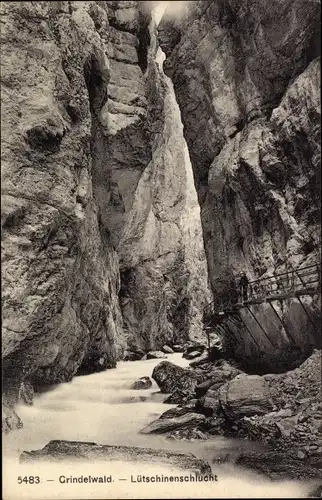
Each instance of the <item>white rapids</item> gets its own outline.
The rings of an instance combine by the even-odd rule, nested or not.
[[[54,439],[87,441],[103,444],[158,448],[191,453],[212,463],[214,457],[220,451],[231,452],[254,448],[253,443],[219,437],[204,441],[178,441],[162,436],[138,434],[141,429],[174,405],[167,405],[162,402],[164,398],[154,381],[152,388],[147,390],[131,390],[131,385],[140,377],[152,374],[153,367],[159,363],[160,359],[154,360],[118,363],[118,368],[91,375],[75,377],[71,382],[58,385],[47,392],[35,396],[33,406],[18,406],[17,411],[24,424],[23,428],[5,436],[3,445],[4,493],[5,500],[14,500],[20,498],[35,500],[55,499],[158,498],[243,498],[248,497],[275,498],[287,498],[306,497],[308,486],[297,482],[271,482],[256,474],[248,473],[232,465],[212,465],[213,473],[218,476],[218,482],[158,483],[132,483],[130,477],[181,474],[183,472],[173,468],[143,463],[132,464],[120,462],[40,464],[19,464],[18,456],[21,451],[41,448]],[[58,478],[63,475],[75,477],[93,475],[112,475],[114,482],[109,484],[62,484]],[[18,478],[34,476],[40,476],[40,484],[18,483]],[[168,360],[182,366],[188,365],[180,354],[168,355]]]

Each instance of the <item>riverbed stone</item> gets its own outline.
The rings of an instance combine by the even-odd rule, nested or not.
[[[179,407],[172,408],[161,414],[160,419],[168,419],[173,418],[180,417],[188,413],[190,413],[195,412],[194,408],[192,408],[188,406],[181,407],[177,406]]]
[[[205,350],[206,348],[207,347],[202,344],[200,344],[194,343],[186,348],[186,349],[183,353],[182,357],[186,359],[193,359],[198,356],[200,356]]]
[[[186,389],[188,390],[182,389],[177,389],[164,400],[164,403],[167,404],[185,405],[194,397],[194,393],[192,390]]]
[[[147,359],[165,359],[166,357],[166,355],[161,351],[151,351],[147,353]]]
[[[110,461],[121,461],[139,463],[145,463],[175,466],[177,468],[190,471],[199,474],[211,474],[211,469],[208,463],[203,460],[197,458],[192,454],[187,455],[166,450],[135,447],[129,446],[119,446],[103,445],[90,442],[59,440],[53,440],[41,449],[29,451],[24,451],[20,456],[20,463],[39,462],[45,461],[48,462],[85,461],[101,460]]]
[[[156,382],[160,388],[161,392],[167,393],[171,393],[177,390],[182,390],[187,391],[193,393],[198,382],[198,376],[191,370],[186,369],[172,363],[168,361],[162,361],[153,369],[152,377]]]
[[[244,417],[238,420],[238,425],[250,439],[263,441],[270,445],[283,450],[292,458],[301,459],[312,466],[322,469],[322,433],[321,372],[321,351],[315,350],[309,358],[297,368],[283,374],[274,374],[264,375],[265,383],[269,385],[269,389],[275,408],[271,411],[263,414]]]
[[[183,353],[185,351],[185,347],[183,345],[179,344],[174,344],[172,347],[174,352],[177,353]]]
[[[212,379],[207,379],[196,386],[195,392],[197,397],[199,398],[205,395],[208,390],[213,384],[213,383]]]
[[[187,359],[190,360],[200,357],[200,351],[192,351],[188,353],[184,356],[186,360]]]
[[[236,420],[245,416],[259,415],[267,413],[273,409],[273,405],[270,396],[269,389],[262,376],[254,375],[237,375],[236,377],[222,386],[219,390],[219,399],[220,405],[225,415],[232,420]]]
[[[219,399],[219,392],[218,388],[215,387],[217,386],[212,386],[206,393],[202,401],[201,407],[202,411],[205,415],[209,417],[216,413],[221,409],[221,405]]]
[[[134,389],[148,389],[152,387],[152,382],[150,378],[146,376],[147,377],[142,377],[135,382],[132,386],[131,388]]]
[[[189,366],[194,367],[198,366],[208,361],[209,358],[208,351],[205,351],[201,354],[200,354],[189,363]],[[188,357],[187,359],[189,359]]]
[[[175,430],[180,429],[194,427],[200,424],[205,421],[205,416],[197,413],[189,412],[184,415],[172,418],[166,418],[158,419],[151,423],[139,432],[143,434],[147,434],[154,433],[161,434]]]
[[[140,350],[126,350],[123,355],[123,360],[126,361],[135,361],[142,360],[145,355],[144,351]]]
[[[174,351],[170,346],[166,345],[165,345],[162,347],[162,351],[165,353],[171,354],[175,352]]]

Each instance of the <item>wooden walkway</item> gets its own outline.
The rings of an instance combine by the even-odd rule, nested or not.
[[[283,301],[292,297],[298,300],[305,314],[313,325],[315,327],[309,312],[300,297],[318,295],[321,291],[321,275],[319,262],[309,265],[294,268],[288,264],[288,268],[285,272],[262,278],[249,282],[247,290],[230,289],[227,293],[210,303],[205,307],[203,317],[204,327],[208,337],[208,342],[210,345],[209,336],[209,332],[219,327],[225,320],[230,319],[240,326],[241,319],[238,313],[240,309],[246,308],[266,336],[268,337],[267,333],[249,306],[257,304],[268,303],[271,307],[275,314],[286,330],[287,328],[273,303],[275,301]],[[242,325],[248,329],[245,323]]]

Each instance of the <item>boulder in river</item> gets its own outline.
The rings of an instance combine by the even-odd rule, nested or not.
[[[124,350],[123,359],[125,361],[134,361],[141,360],[145,354],[144,351],[140,350],[126,350],[125,352]]]
[[[192,390],[176,389],[171,395],[167,397],[164,401],[165,404],[172,404],[181,405],[181,406],[186,404],[194,397],[194,393]]]
[[[224,362],[219,368],[215,368],[210,371],[208,371],[206,380],[203,380],[196,388],[196,393],[197,397],[201,397],[206,394],[206,393],[210,388],[217,389],[240,373],[240,371],[234,367]]]
[[[165,359],[166,357],[166,356],[163,352],[159,351],[151,351],[147,353],[147,359]]]
[[[195,392],[197,397],[199,398],[205,395],[208,390],[213,384],[213,383],[212,379],[207,379],[196,386]]]
[[[162,361],[153,369],[152,378],[156,381],[162,393],[172,393],[176,390],[183,390],[191,392],[194,392],[195,388],[199,381],[198,377],[193,371],[183,368],[172,363],[168,361]]]
[[[140,433],[145,434],[155,433],[160,434],[166,433],[174,430],[193,427],[197,426],[205,421],[205,416],[197,413],[189,412],[184,415],[172,418],[160,418],[154,421],[140,431]]]
[[[225,415],[230,419],[234,421],[245,416],[259,415],[267,413],[273,409],[273,405],[270,396],[269,389],[263,377],[256,375],[243,375],[245,374],[237,376],[219,388],[219,397],[220,405]]]
[[[183,353],[185,351],[185,347],[183,345],[179,344],[174,344],[172,347],[174,352],[177,353]]]
[[[202,401],[202,410],[205,415],[209,417],[217,413],[220,409],[221,408],[219,399],[218,388],[215,387],[217,386],[212,386],[206,393]]]
[[[144,463],[163,465],[169,465],[198,474],[211,474],[211,469],[208,463],[203,460],[197,458],[191,454],[187,455],[180,453],[165,450],[144,448],[127,446],[118,446],[102,445],[91,442],[70,441],[60,440],[52,440],[44,448],[31,451],[24,451],[20,456],[20,462],[40,462],[47,461],[51,462],[80,461],[94,461],[98,460],[127,462]]]
[[[202,344],[193,344],[189,346],[188,346],[184,352],[182,356],[183,358],[188,359],[194,359],[194,357],[198,357],[199,356],[206,350],[206,346],[205,346]],[[192,358],[191,356],[192,354]]]
[[[134,389],[148,389],[152,387],[152,383],[151,379],[147,376],[143,377],[142,377],[139,379],[133,384],[131,388]]]
[[[200,357],[201,355],[200,351],[192,351],[188,353],[184,356],[185,359],[192,360]]]
[[[165,353],[171,354],[174,353],[174,350],[170,347],[168,345],[164,345],[162,348],[162,351]]]
[[[193,367],[197,366],[201,364],[206,363],[209,359],[208,355],[208,351],[205,351],[201,354],[199,353],[198,357],[194,358],[192,362],[189,363],[190,366]]]
[[[188,413],[191,413],[196,411],[194,409],[187,406],[183,406],[185,407],[178,407],[172,408],[161,414],[160,419],[168,419],[178,417],[180,417]]]

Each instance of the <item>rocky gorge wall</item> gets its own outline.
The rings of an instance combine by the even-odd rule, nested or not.
[[[217,1],[183,1],[182,17],[164,17],[158,29],[158,40],[167,57],[165,63],[157,45],[156,27],[151,20],[151,8],[156,2],[119,1],[93,2],[2,2],[2,178],[3,346],[5,394],[9,405],[16,401],[24,380],[36,386],[70,380],[76,373],[88,373],[115,366],[127,347],[146,350],[201,337],[203,307],[210,299],[208,275],[213,295],[224,294],[242,269],[251,279],[283,270],[286,259],[293,265],[312,263],[318,256],[319,236],[319,139],[320,117],[317,1],[257,2]],[[269,331],[269,340],[249,316],[243,313],[245,322],[253,332],[255,344],[244,329],[234,327],[224,339],[227,349],[254,371],[285,370],[318,347],[319,301],[304,299],[314,321],[312,326],[295,300],[277,306],[295,342],[291,346],[285,329],[264,305],[252,310]]]
[[[132,208],[127,219],[118,248],[123,286],[121,301],[125,329],[131,335],[130,342],[134,346],[151,348],[158,338],[159,345],[165,342],[179,343],[190,338],[198,340],[202,334],[202,309],[211,298],[207,281],[207,268],[204,251],[199,208],[188,150],[184,139],[179,108],[176,101],[172,83],[164,74],[162,68],[163,54],[157,50],[157,43],[155,35],[156,27],[152,21],[150,28],[150,41],[148,69],[146,73],[149,123],[152,129],[151,146],[152,156],[138,183]]]
[[[99,59],[105,81],[110,78],[105,43],[96,30],[93,19],[82,5],[63,2],[15,3],[2,4],[2,190],[2,232],[3,292],[2,297],[3,329],[4,383],[16,391],[23,378],[29,377],[36,383],[53,383],[70,379],[81,365],[90,366],[93,371],[116,365],[116,344],[122,333],[122,323],[117,297],[119,286],[118,257],[108,237],[102,234],[99,225],[97,205],[93,199],[91,173],[93,164],[90,145],[92,124],[89,94],[84,77],[86,68],[90,61]]]
[[[167,55],[165,71],[172,79],[181,112],[199,199],[210,283],[215,296],[228,294],[232,282],[237,280],[240,272],[244,270],[250,280],[285,271],[286,261],[295,267],[319,261],[320,207],[320,78],[318,2],[284,1],[218,1],[214,2],[200,1],[182,3],[181,15],[166,11],[159,27],[159,41]],[[286,327],[279,322],[268,304],[252,306],[252,311],[267,332],[266,336],[247,310],[241,313],[244,321],[253,334],[253,340],[245,328],[231,325],[225,334],[226,347],[251,370],[282,370],[296,364],[320,344],[320,309],[318,300],[304,297],[304,303],[313,321],[309,320],[296,299],[274,304]]]
[[[155,60],[157,45],[149,42],[155,31],[145,2],[2,2],[2,190],[3,333],[4,391],[9,405],[16,401],[23,381],[31,381],[34,387],[69,380],[77,373],[87,373],[113,367],[127,346],[149,349],[200,335],[202,307],[209,298],[206,261],[203,247],[199,208],[188,151],[183,136],[180,115],[170,83]]]

